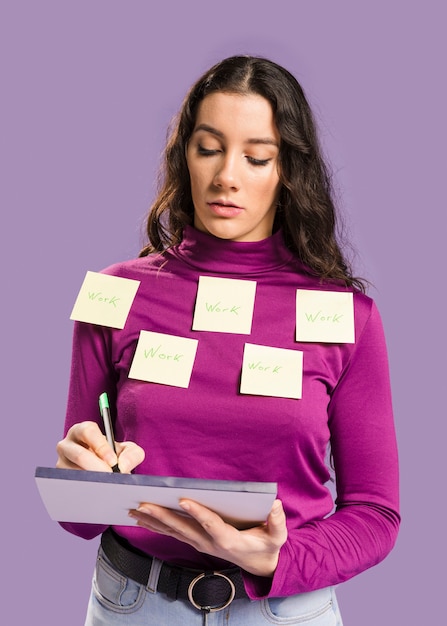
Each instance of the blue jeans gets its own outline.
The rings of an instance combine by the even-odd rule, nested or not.
[[[100,548],[95,570],[85,626],[203,626],[260,626],[264,625],[343,626],[333,587],[285,598],[271,598],[255,601],[244,599],[234,600],[226,609],[205,616],[187,601],[168,599],[164,594],[153,591],[153,587],[156,581],[150,579],[146,587],[127,578],[115,569]]]

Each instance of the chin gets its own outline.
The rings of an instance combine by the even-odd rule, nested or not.
[[[252,227],[244,228],[242,224],[236,222],[236,220],[228,219],[222,219],[205,223],[201,221],[193,223],[196,229],[209,234],[217,238],[230,241],[251,242],[260,241],[269,237],[273,233],[266,230],[268,229]]]
[[[231,240],[236,240],[240,237],[243,237],[243,234],[240,230],[229,224],[205,224],[201,223],[199,224],[195,224],[195,228],[198,230],[220,239]]]

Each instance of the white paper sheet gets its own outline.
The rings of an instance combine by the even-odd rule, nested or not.
[[[48,513],[53,520],[59,521],[131,526],[137,522],[128,516],[128,510],[136,508],[143,502],[158,504],[181,512],[178,502],[183,497],[192,499],[208,507],[239,528],[245,528],[264,522],[270,510],[277,493],[277,483],[245,482],[151,476],[36,467],[35,478],[40,494]]]

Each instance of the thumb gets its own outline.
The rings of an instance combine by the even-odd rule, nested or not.
[[[121,473],[129,473],[138,465],[143,462],[145,455],[143,448],[133,442],[128,441],[124,442],[116,443],[116,447],[118,454],[118,463]]]
[[[267,525],[269,534],[274,541],[280,546],[284,544],[287,538],[286,516],[282,504],[281,500],[275,500],[271,510],[267,519]]]

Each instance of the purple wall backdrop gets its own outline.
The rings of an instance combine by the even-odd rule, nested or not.
[[[68,318],[84,273],[138,254],[142,220],[153,194],[155,174],[168,123],[191,82],[212,63],[235,52],[266,55],[288,67],[302,82],[317,113],[326,150],[338,177],[339,189],[351,236],[359,252],[354,266],[376,284],[371,292],[382,312],[388,340],[401,461],[403,526],[396,549],[382,564],[341,586],[339,594],[346,626],[386,626],[440,623],[445,578],[441,553],[445,553],[445,531],[441,509],[445,469],[445,315],[441,300],[445,262],[440,238],[444,238],[445,202],[441,205],[441,185],[445,188],[446,160],[445,16],[442,2],[323,0],[189,2],[125,0],[3,1],[0,8],[1,126],[2,383],[3,418],[2,567],[7,586],[1,614],[9,626],[37,623],[52,626],[82,625],[97,544],[68,535],[47,517],[34,485],[34,466],[55,464],[55,444],[61,433],[66,398],[72,324]]]

